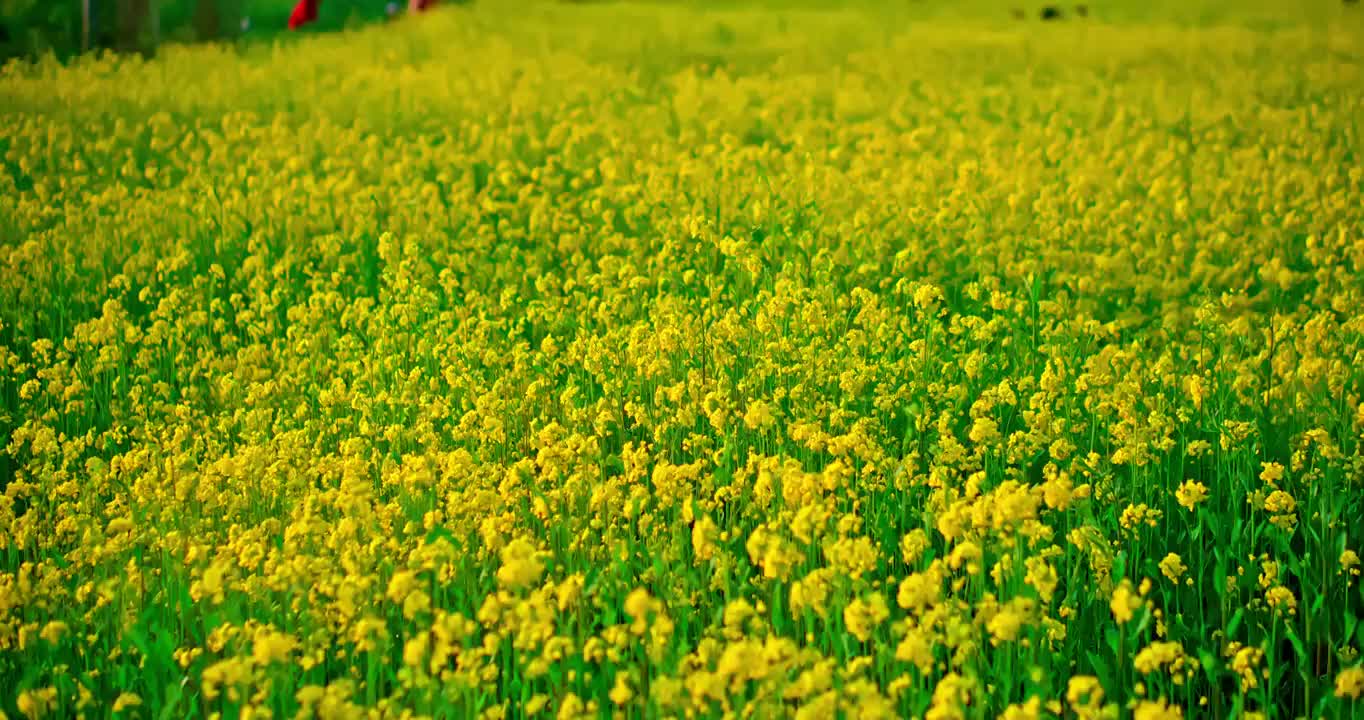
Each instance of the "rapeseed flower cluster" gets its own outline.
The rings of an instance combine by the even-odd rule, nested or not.
[[[1289,4],[1252,3],[1216,24],[1146,22],[1137,10],[1109,21],[1010,27],[968,5],[924,19],[916,9],[507,4],[491,0],[408,23],[275,46],[170,48],[155,60],[109,56],[5,66],[0,90],[0,717],[494,717],[1353,718],[1364,712],[1362,549],[1364,539],[1364,193],[1360,23]]]

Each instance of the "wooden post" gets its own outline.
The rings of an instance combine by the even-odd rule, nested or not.
[[[118,7],[117,26],[118,24],[117,43],[118,49],[124,51],[142,51],[147,49],[144,45],[146,39],[144,35],[148,28],[148,19],[150,15],[150,0],[120,0]]]
[[[194,20],[196,39],[200,41],[206,41],[216,39],[220,32],[219,14],[216,0],[198,0],[195,7]]]
[[[214,40],[230,40],[241,34],[241,0],[197,0],[194,9],[194,33],[201,41]]]
[[[81,47],[82,52],[88,52],[90,49],[91,27],[92,18],[91,13],[91,4],[92,0],[82,0],[82,24]]]

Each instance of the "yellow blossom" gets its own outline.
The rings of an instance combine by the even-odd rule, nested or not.
[[[1337,698],[1356,700],[1364,696],[1364,667],[1356,666],[1341,671],[1336,675],[1334,693]]]
[[[1141,599],[1133,592],[1130,582],[1124,580],[1113,592],[1110,601],[1110,608],[1116,622],[1123,625],[1132,619],[1136,610],[1141,607]]]
[[[123,692],[116,698],[111,710],[116,713],[128,708],[137,707],[142,704],[141,698],[136,694],[129,692]]]
[[[1178,554],[1172,552],[1167,554],[1165,558],[1160,561],[1159,566],[1162,574],[1168,578],[1171,582],[1178,582],[1182,575],[1187,569]]]
[[[1191,512],[1201,503],[1207,499],[1208,495],[1208,488],[1202,483],[1190,480],[1181,484],[1176,491],[1176,498],[1179,504]]]
[[[845,607],[843,614],[845,624],[849,631],[861,641],[865,642],[869,640],[874,629],[889,617],[889,611],[884,598],[881,594],[875,593],[866,598],[856,598]]]
[[[524,538],[516,538],[500,551],[501,565],[497,571],[497,580],[501,586],[510,590],[519,590],[524,589],[538,582],[545,569],[543,556],[530,541]]]
[[[1183,710],[1179,706],[1168,703],[1163,699],[1152,701],[1139,701],[1133,711],[1133,720],[1183,720]]]

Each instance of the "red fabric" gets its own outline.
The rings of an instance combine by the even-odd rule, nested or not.
[[[290,30],[294,30],[317,19],[318,11],[320,0],[299,0],[289,17],[288,26]]]

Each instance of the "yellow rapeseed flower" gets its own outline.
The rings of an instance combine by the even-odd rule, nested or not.
[[[1124,624],[1132,620],[1136,610],[1140,608],[1142,603],[1140,598],[1133,590],[1129,581],[1124,580],[1114,589],[1109,603],[1112,614],[1117,623]]]
[[[1191,512],[1201,503],[1207,499],[1208,495],[1208,488],[1202,483],[1190,480],[1182,483],[1176,491],[1176,498],[1179,504]]]
[[[1167,554],[1165,558],[1160,561],[1159,566],[1161,573],[1167,577],[1170,581],[1177,583],[1187,568],[1178,554],[1172,552]]]
[[[1356,666],[1342,671],[1336,675],[1334,693],[1337,698],[1356,700],[1364,696],[1364,667]]]

